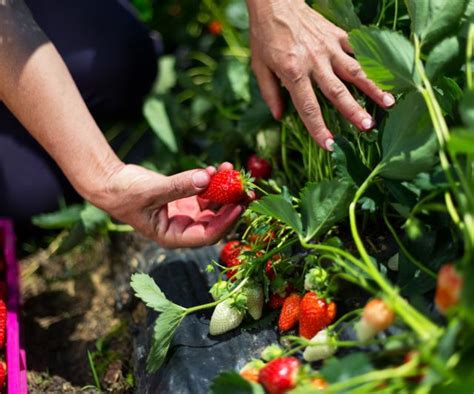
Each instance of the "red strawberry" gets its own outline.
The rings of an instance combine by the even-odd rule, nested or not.
[[[299,334],[308,339],[312,338],[321,330],[330,324],[334,319],[336,312],[336,305],[333,301],[328,305],[325,300],[319,298],[315,292],[307,292],[303,298],[300,305]]]
[[[285,299],[282,308],[279,319],[278,326],[280,332],[288,331],[294,328],[298,322],[300,313],[301,296],[296,293],[292,293]]]
[[[274,310],[282,308],[283,305],[285,300],[285,297],[281,297],[279,294],[273,293],[272,293],[269,298],[268,305],[270,309]]]
[[[247,251],[251,250],[250,246],[246,245],[241,246],[241,245],[235,247],[232,251],[230,251],[229,255],[235,251],[238,253],[234,256],[236,257],[232,257],[226,262],[225,262],[227,267],[232,267],[237,266],[245,262],[242,255],[241,256],[242,251]],[[238,272],[235,270],[229,270],[231,271],[226,271],[226,276],[230,279]],[[224,258],[228,258],[225,255]],[[221,258],[222,260],[222,255]]]
[[[299,360],[293,357],[284,357],[273,360],[260,370],[258,382],[263,385],[268,394],[284,394],[296,386],[298,373],[300,366]]]
[[[267,276],[270,280],[270,281],[274,280],[276,276],[276,272],[274,267],[274,263],[276,263],[280,261],[281,259],[281,255],[277,254],[267,261],[265,268],[265,271]]]
[[[254,154],[248,158],[246,169],[250,172],[251,176],[257,179],[267,179],[271,176],[272,168],[271,164],[267,160],[260,157]]]
[[[435,298],[435,304],[440,313],[445,314],[449,308],[456,305],[459,301],[463,284],[463,278],[456,270],[454,264],[446,264],[439,270]]]
[[[223,26],[222,23],[216,20],[215,20],[208,24],[208,29],[211,34],[217,36],[221,35],[223,30]]]
[[[232,267],[240,265],[242,262],[237,258],[233,258],[232,260],[227,263],[227,267]],[[225,272],[228,279],[232,279],[234,275],[238,274],[237,273],[237,270],[229,270]]]
[[[233,259],[237,257],[240,253],[241,249],[241,242],[237,240],[233,240],[226,243],[220,253],[220,260],[226,265]]]
[[[1,360],[0,365],[0,389],[2,389],[5,385],[7,374],[7,366],[5,362]]]
[[[5,302],[6,301],[0,300],[0,348],[4,348],[3,347],[5,343],[6,325],[7,314],[7,310]]]
[[[221,170],[212,176],[208,188],[200,194],[200,197],[209,201],[223,205],[228,204],[237,204],[247,197],[246,191],[250,189],[250,179],[238,171],[234,170]]]

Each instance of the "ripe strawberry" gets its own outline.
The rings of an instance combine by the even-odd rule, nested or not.
[[[241,265],[241,264],[245,263],[245,261],[244,257],[241,253],[243,252],[241,251],[248,251],[252,249],[247,245],[243,245],[245,246],[239,246],[235,247],[234,251],[238,250],[238,254],[234,257],[232,257],[225,263],[228,268]],[[235,282],[235,278],[232,278],[237,274],[237,270],[230,270],[225,272],[228,279],[233,279]]]
[[[273,360],[260,370],[258,382],[262,384],[268,394],[283,394],[295,387],[297,382],[297,377],[300,366],[299,360],[293,357],[284,357]]]
[[[5,301],[1,300],[0,301],[0,348],[4,348],[3,347],[5,343],[6,330],[7,310]]]
[[[463,284],[463,278],[456,270],[454,264],[446,264],[439,270],[435,298],[435,305],[439,312],[444,315],[450,307],[452,307],[458,304],[461,295]]]
[[[5,362],[4,361],[0,361],[0,389],[1,389],[5,386],[7,375],[7,366]]]
[[[312,346],[307,346],[303,354],[304,360],[311,362],[325,359],[330,357],[334,354],[337,349],[331,342],[331,340],[326,329],[319,331],[310,341]]]
[[[394,311],[390,310],[383,300],[379,299],[372,299],[365,305],[362,317],[355,327],[357,338],[362,342],[366,342],[372,338],[378,333],[386,329],[393,324],[395,317]]]
[[[221,35],[223,30],[223,26],[222,23],[217,20],[215,20],[210,23],[209,22],[208,29],[209,31],[212,35],[217,36]]]
[[[414,358],[418,358],[419,356],[419,352],[415,350],[412,350],[405,354],[404,358],[404,362],[405,364],[411,362]],[[424,373],[420,372],[420,373],[416,375],[409,378],[408,379],[408,380],[412,381],[416,383],[420,383],[423,379],[425,375]],[[419,370],[426,366],[423,364],[418,364],[418,366],[417,370]]]
[[[322,329],[329,325],[334,319],[336,312],[336,306],[334,302],[332,302],[328,305],[325,300],[319,298],[315,292],[307,292],[304,296],[300,304],[299,335],[308,339],[312,338]]]
[[[212,335],[220,335],[224,333],[232,330],[238,327],[241,323],[244,317],[244,313],[232,305],[232,301],[229,299],[227,299],[217,305],[211,317],[209,328],[209,333]]]
[[[200,197],[209,201],[223,205],[228,204],[236,204],[244,200],[247,196],[246,192],[251,189],[251,181],[249,177],[236,170],[221,170],[212,176],[208,188],[200,194]]]
[[[298,322],[300,313],[301,296],[296,293],[292,293],[285,299],[282,308],[279,319],[278,326],[280,332],[288,331],[294,328]]]
[[[220,261],[226,265],[233,259],[237,257],[240,253],[241,249],[241,242],[237,240],[233,240],[226,243],[220,253]]]
[[[268,305],[270,309],[275,310],[282,308],[283,305],[285,300],[285,297],[281,297],[280,295],[276,293],[272,293],[269,298]]]
[[[264,299],[264,295],[262,287],[256,283],[248,285],[244,289],[244,293],[247,298],[247,309],[251,317],[255,320],[259,320],[262,315]]]
[[[246,167],[249,172],[250,172],[251,176],[257,179],[266,179],[270,178],[272,170],[271,164],[265,159],[254,154],[249,157]]]

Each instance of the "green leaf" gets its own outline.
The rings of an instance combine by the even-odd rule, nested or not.
[[[143,109],[144,115],[156,135],[168,148],[171,152],[176,153],[178,150],[175,137],[163,100],[157,97],[151,97],[146,100]]]
[[[350,41],[353,48],[357,59],[370,79],[372,79],[381,89],[397,92],[401,92],[419,85],[420,81],[415,69],[414,48],[410,42],[402,35],[393,31],[383,30],[372,27],[362,27],[359,29],[353,30],[350,34]]]
[[[455,80],[447,77],[439,78],[434,87],[435,94],[445,116],[453,118],[453,117],[457,116],[457,107],[463,96],[463,92]]]
[[[157,285],[153,279],[149,275],[142,273],[136,273],[131,276],[131,282],[130,284],[134,291],[136,296],[142,300],[148,307],[156,311],[160,312],[164,311],[170,307],[170,305],[175,305],[170,301],[169,301],[161,290]]]
[[[354,193],[354,188],[351,184],[337,180],[325,180],[318,183],[310,183],[305,186],[301,193],[301,208],[303,225],[305,237],[307,241],[324,233],[348,215],[348,209]]]
[[[299,234],[302,234],[302,226],[301,219],[292,204],[282,195],[268,195],[257,201],[255,201],[248,207],[253,211],[257,213],[277,219],[290,227]]]
[[[469,128],[474,129],[474,90],[467,90],[464,95],[459,106],[460,115],[465,125]]]
[[[56,229],[69,228],[73,226],[74,224],[80,220],[80,214],[84,206],[78,204],[69,206],[63,208],[58,211],[50,213],[37,215],[32,218],[32,223],[35,225],[44,229]]]
[[[448,148],[452,154],[474,154],[474,131],[463,129],[456,129],[451,132],[449,141],[448,142]]]
[[[227,75],[232,89],[236,98],[241,99],[247,102],[251,101],[250,100],[249,78],[249,72],[247,64],[243,62],[236,59],[231,59],[227,64]]]
[[[356,376],[367,373],[373,370],[373,367],[367,355],[363,353],[354,353],[342,358],[332,358],[325,362],[323,368],[321,369],[321,373],[329,383],[333,383],[342,382]]]
[[[72,227],[68,235],[61,243],[59,247],[56,252],[56,254],[63,254],[68,252],[85,240],[87,234],[82,221],[79,221]]]
[[[426,64],[426,71],[428,78],[432,81],[444,73],[455,63],[454,60],[461,54],[461,46],[458,37],[454,36],[445,39],[435,46],[429,55]]]
[[[158,94],[164,94],[169,92],[171,88],[175,86],[177,79],[175,67],[176,60],[174,56],[169,55],[167,56],[161,56],[159,63],[159,71],[158,73],[159,77],[156,85],[153,91]]]
[[[437,141],[432,126],[428,111],[421,95],[416,92],[412,92],[399,102],[391,112],[385,125],[383,132],[382,141],[383,155],[382,160],[375,170],[381,176],[392,179],[409,180],[415,177],[418,173],[430,170],[436,161]]]
[[[345,138],[339,135],[335,137],[336,144],[334,146],[334,152],[332,153],[332,157],[335,164],[335,168],[339,178],[353,183],[357,185],[361,185],[369,175],[370,171],[362,162],[359,155],[358,155],[353,143],[349,141]]]
[[[156,372],[161,366],[165,360],[172,339],[176,330],[185,316],[185,310],[174,304],[170,304],[160,315],[155,323],[151,349],[150,349],[147,360],[147,370],[150,374]]]
[[[466,8],[467,0],[405,0],[411,19],[411,30],[421,38],[423,44],[430,45],[435,43],[457,28]]]
[[[360,20],[355,12],[352,0],[319,0],[313,4],[314,9],[324,16],[326,18],[345,30],[349,31],[360,26],[361,24]]]
[[[244,0],[232,0],[227,6],[225,11],[228,22],[233,26],[239,29],[246,30],[249,26],[249,18],[247,8]]]
[[[212,382],[210,390],[210,394],[226,394],[230,393],[235,394],[264,394],[265,392],[262,386],[258,384],[249,381],[243,378],[236,372],[223,372],[216,377]]]
[[[102,210],[90,204],[86,204],[86,205],[80,214],[80,217],[85,229],[86,233],[89,234],[93,233],[97,228],[107,223],[109,219],[109,215]]]

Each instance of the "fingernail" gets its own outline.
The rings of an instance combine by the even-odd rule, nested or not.
[[[390,94],[385,94],[383,98],[383,102],[384,106],[389,107],[393,106],[395,103],[395,98]]]
[[[199,188],[203,188],[207,186],[209,184],[210,178],[209,174],[205,171],[198,171],[193,174],[192,179],[194,186]]]
[[[325,145],[324,143],[326,150],[333,152],[332,151],[334,150],[333,146],[335,142],[332,138],[328,138],[325,142]]]
[[[363,129],[365,130],[369,130],[373,128],[375,124],[375,123],[372,118],[366,118],[362,120],[361,124]]]

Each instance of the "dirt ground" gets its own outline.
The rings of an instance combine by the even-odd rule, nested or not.
[[[132,351],[130,328],[133,324],[129,306],[130,296],[127,285],[130,270],[129,259],[137,248],[137,236],[126,235],[112,241],[103,239],[91,240],[65,256],[52,256],[49,250],[41,250],[21,260],[24,338],[27,351],[29,393],[98,393],[104,391],[116,393],[128,393],[133,391],[133,367],[130,362]]]

